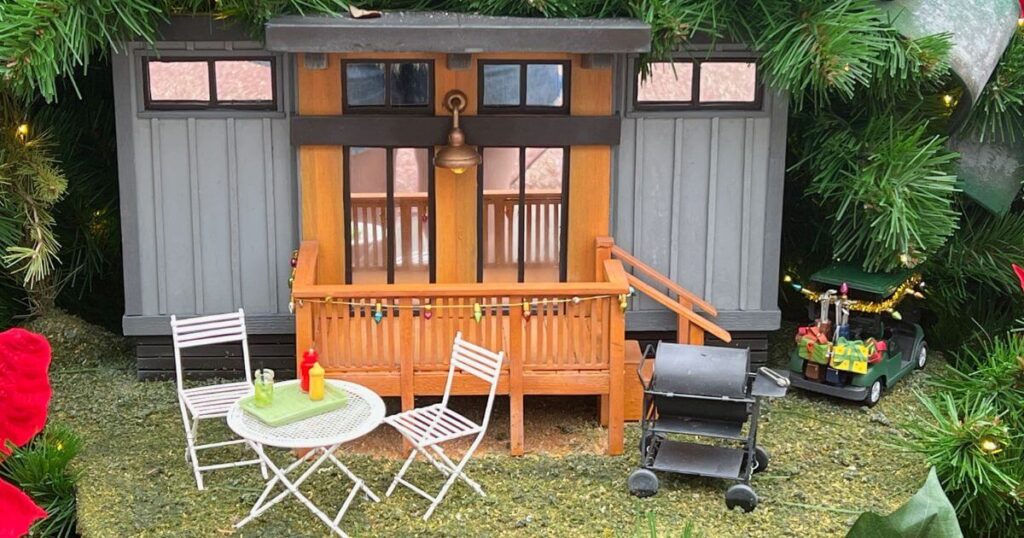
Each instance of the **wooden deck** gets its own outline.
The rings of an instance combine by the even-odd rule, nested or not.
[[[314,240],[302,242],[293,289],[296,312],[296,360],[309,348],[315,348],[329,376],[364,384],[384,396],[401,396],[403,410],[413,407],[415,395],[442,395],[448,369],[448,358],[455,333],[460,330],[466,339],[487,348],[506,351],[507,360],[497,392],[510,397],[510,444],[512,454],[524,453],[523,397],[527,395],[596,395],[602,399],[602,423],[608,424],[608,453],[617,455],[623,451],[623,427],[628,412],[634,419],[639,408],[639,388],[634,370],[641,357],[638,344],[625,341],[625,313],[621,306],[633,285],[649,294],[661,294],[626,272],[621,260],[612,259],[614,245],[608,241],[598,246],[597,262],[603,279],[595,282],[539,283],[399,284],[316,284],[318,246]],[[689,309],[699,298],[680,294],[678,301],[659,299],[680,315],[681,334],[702,343],[704,330],[728,339],[729,334]],[[456,380],[454,393],[463,395],[486,394],[487,386],[468,376]]]

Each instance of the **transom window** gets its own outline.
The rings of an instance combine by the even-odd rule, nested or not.
[[[493,147],[483,149],[483,161],[478,170],[478,279],[482,282],[552,282],[566,280],[566,245],[569,147]]]
[[[648,74],[637,72],[634,103],[636,109],[663,110],[712,108],[725,109],[755,109],[761,107],[762,91],[755,61],[745,59],[707,59],[670,62],[651,62]]]
[[[251,109],[258,110],[276,110],[276,89],[275,58],[269,57],[239,58],[201,58],[190,57],[186,58],[143,58],[144,96],[145,109],[151,110]]]
[[[570,62],[500,61],[480,61],[479,66],[479,87],[480,101],[478,107],[481,113],[553,113],[567,114],[569,110],[568,102]]]
[[[434,169],[432,165],[433,148],[347,147],[345,162],[344,197],[347,259],[346,280],[350,283],[425,283],[434,281],[434,195]]]
[[[429,60],[354,60],[343,62],[343,89],[344,109],[346,113],[392,113],[399,112],[422,113],[431,113],[433,100],[433,62]]]

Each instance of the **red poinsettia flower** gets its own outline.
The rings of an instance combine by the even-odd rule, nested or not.
[[[1023,292],[1024,290],[1024,268],[1016,264],[1012,264],[1012,267],[1018,278]],[[1021,1],[1024,2],[1024,0]]]
[[[48,376],[51,353],[50,346],[43,336],[16,327],[0,334],[0,454],[10,454],[9,442],[17,446],[23,445],[44,428],[51,391]]]
[[[0,480],[0,538],[17,538],[25,535],[30,527],[36,520],[46,517],[47,513],[38,506],[24,493],[9,483]]]
[[[21,446],[42,430],[45,424],[51,392],[48,376],[48,369],[51,358],[51,348],[43,336],[20,329],[11,329],[0,334],[0,459],[10,453],[11,446]],[[0,538],[15,538],[25,535],[34,521],[46,516],[46,512],[39,507],[24,493],[10,484],[0,480]]]

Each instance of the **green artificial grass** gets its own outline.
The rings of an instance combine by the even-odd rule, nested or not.
[[[842,536],[863,509],[887,514],[909,498],[922,484],[928,471],[920,457],[894,449],[898,423],[923,415],[912,389],[923,389],[927,371],[910,376],[873,409],[797,392],[767,405],[762,416],[761,443],[772,453],[772,465],[752,482],[762,501],[754,513],[727,512],[722,496],[729,482],[663,475],[659,494],[643,500],[629,495],[625,480],[637,463],[638,426],[628,425],[625,455],[611,458],[587,449],[556,456],[540,454],[514,458],[495,450],[472,461],[467,472],[483,485],[488,497],[480,497],[458,482],[429,523],[420,519],[427,501],[403,489],[376,505],[359,497],[341,523],[352,536],[648,536],[651,520],[661,536],[683,536],[688,524],[697,536]],[[136,382],[131,363],[122,360],[92,369],[58,369],[54,374],[52,418],[70,426],[84,439],[77,465],[84,475],[79,485],[80,532],[87,537],[128,536],[325,536],[327,528],[293,498],[283,502],[239,531],[231,526],[247,512],[261,491],[262,481],[255,467],[216,471],[206,475],[207,491],[197,491],[184,455],[184,437],[172,382]],[[527,446],[530,450],[530,412],[564,418],[566,438],[599,439],[604,436],[591,413],[580,414],[560,401],[549,407],[527,404]],[[395,459],[343,451],[342,458],[381,497],[400,462]],[[306,485],[312,499],[329,511],[343,501],[342,481],[334,470],[316,475]],[[435,471],[427,465],[416,465],[410,473],[411,481],[430,490],[441,485]],[[497,440],[507,428],[506,405],[492,419],[491,430]],[[278,451],[279,463],[292,459],[289,453]],[[787,345],[777,344],[772,355],[782,354]],[[584,402],[583,409],[595,409],[586,399],[570,399]]]

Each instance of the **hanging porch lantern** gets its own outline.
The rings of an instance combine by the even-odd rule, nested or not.
[[[452,114],[453,120],[452,127],[448,134],[448,143],[438,151],[434,159],[435,167],[450,169],[456,174],[462,174],[469,168],[479,165],[482,159],[476,149],[465,144],[465,136],[459,125],[459,113],[465,110],[468,101],[466,95],[458,90],[452,90],[445,96],[444,105]]]

